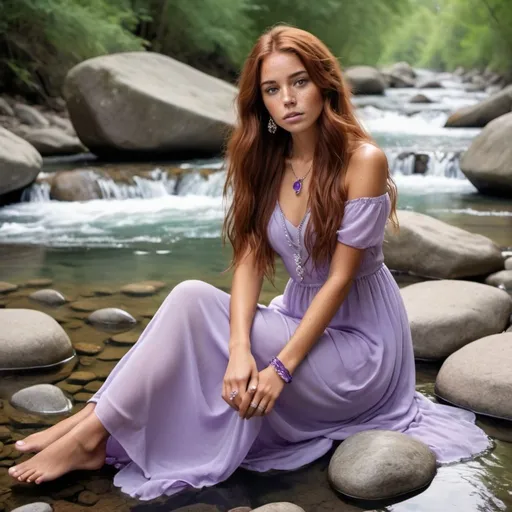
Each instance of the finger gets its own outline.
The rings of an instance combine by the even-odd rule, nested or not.
[[[257,407],[263,397],[263,393],[261,391],[257,391],[255,395],[252,398],[249,404],[245,417],[245,419],[250,419],[254,414],[257,409]]]
[[[271,400],[266,407],[265,411],[265,415],[271,414],[270,413],[273,409],[275,404],[275,400]]]
[[[267,414],[267,408],[270,402],[270,400],[264,401],[266,400],[262,400],[258,405],[254,414],[254,416],[263,416]]]
[[[239,389],[237,385],[234,381],[228,381],[228,387],[227,385],[229,403],[233,409],[237,410],[238,412],[240,402],[239,397]]]

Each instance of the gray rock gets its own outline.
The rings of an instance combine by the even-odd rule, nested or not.
[[[394,73],[389,73],[386,77],[390,87],[395,88],[411,88],[415,86],[415,81],[407,76]]]
[[[276,502],[274,503],[270,503],[257,508],[251,512],[305,512],[303,508],[289,502]]]
[[[98,182],[98,176],[93,170],[83,169],[84,170],[63,171],[57,172],[53,178],[50,193],[51,199],[62,201],[87,201],[101,198],[102,194]]]
[[[441,83],[437,80],[433,79],[425,79],[427,80],[420,81],[417,86],[419,88],[424,88],[422,89],[431,88],[441,88],[443,87]]]
[[[512,138],[512,112],[490,122],[471,143],[469,148],[463,155],[460,161],[460,167],[464,174],[481,193],[502,196],[512,197],[512,146],[510,142]],[[510,100],[512,103],[512,85],[510,91]]]
[[[480,414],[512,420],[512,366],[512,333],[502,333],[485,337],[471,343],[450,356],[443,364],[436,379],[435,392],[441,398],[458,406],[469,409]]]
[[[489,285],[496,286],[505,289],[512,289],[512,270],[503,270],[492,274],[487,277],[485,282]]]
[[[0,324],[2,328],[0,332],[0,369],[22,369],[55,365],[68,359],[73,356],[74,352],[71,342],[63,329],[53,318],[46,314],[38,311],[25,309],[0,309]]]
[[[344,75],[351,87],[353,93],[357,95],[360,94],[379,95],[383,94],[386,87],[386,84],[381,74],[377,69],[370,66],[354,66],[346,69]]]
[[[47,128],[50,124],[43,114],[42,114],[35,108],[28,105],[18,103],[14,105],[14,110],[16,115],[22,123],[35,127],[40,128]]]
[[[61,305],[67,302],[67,301],[63,294],[55,290],[51,289],[41,289],[43,290],[38,290],[30,294],[29,297],[30,299],[45,305],[56,307]]]
[[[11,512],[52,512],[52,508],[49,504],[42,502],[37,502],[29,504],[13,509]]]
[[[9,104],[5,99],[0,97],[0,115],[11,116],[15,116],[15,112]]]
[[[512,86],[509,86],[481,102],[477,104],[461,108],[452,114],[447,120],[445,124],[446,127],[484,127],[493,120],[512,111]],[[472,84],[477,90],[483,87],[477,84]]]
[[[505,260],[504,266],[506,270],[512,270],[512,257],[510,257]]]
[[[65,81],[64,92],[73,126],[82,142],[95,154],[137,152],[166,153],[183,150],[217,152],[224,146],[226,131],[235,124],[234,100],[238,89],[230,84],[210,76],[167,56],[150,52],[129,52],[102,56],[84,61],[69,71]]]
[[[130,313],[118,308],[104,308],[95,311],[89,315],[87,321],[92,324],[100,328],[112,329],[121,328],[129,328],[137,323],[136,319]]]
[[[383,500],[398,497],[403,494],[415,492],[428,486],[436,474],[436,458],[433,452],[423,443],[411,437],[401,433],[390,431],[369,430],[358,433],[347,438],[336,450],[329,464],[328,473],[329,482],[335,490],[350,497],[367,500]]]
[[[410,103],[424,103],[424,104],[428,103],[432,103],[432,100],[425,95],[423,94],[417,94],[410,99]]]
[[[0,195],[23,188],[35,180],[42,166],[42,158],[35,148],[21,138],[12,133],[4,128],[0,127]]]
[[[59,128],[54,127],[42,128],[35,128],[26,127],[17,130],[17,134],[36,148],[39,153],[44,156],[65,155],[83,153],[86,149],[77,137],[70,135]]]
[[[72,408],[72,403],[64,394],[60,388],[50,384],[39,384],[21,390],[15,393],[11,398],[11,404],[15,407],[21,408],[33,413],[44,414],[61,414],[69,412]]]
[[[509,317],[512,312],[512,299],[506,292],[484,284],[466,281],[450,280],[417,283],[400,289],[407,312],[411,328],[415,357],[419,359],[436,360],[444,358],[466,345],[484,336],[502,332],[508,324]]]
[[[497,245],[490,239],[481,235],[473,234],[426,215],[410,211],[400,210],[397,212],[400,225],[399,233],[395,233],[391,225],[387,226],[385,241],[383,248],[386,263],[389,268],[402,271],[410,271],[423,276],[449,279],[485,275],[503,269],[503,258]]]
[[[15,291],[19,288],[18,285],[16,285],[11,283],[0,281],[0,295],[9,293]]]
[[[412,79],[416,79],[416,73],[412,67],[408,62],[403,61],[393,64],[389,69],[389,73],[400,75],[407,78]]]
[[[131,296],[141,297],[146,296],[154,295],[157,290],[154,286],[148,284],[136,283],[132,283],[134,284],[129,284],[122,287],[120,291],[124,294]]]

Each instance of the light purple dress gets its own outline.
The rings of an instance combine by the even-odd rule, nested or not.
[[[269,416],[243,420],[221,399],[222,383],[228,360],[230,295],[204,282],[191,280],[178,284],[167,297],[135,345],[123,358],[91,401],[97,402],[96,413],[108,432],[107,461],[121,468],[113,483],[130,495],[146,500],[165,494],[170,495],[191,486],[197,488],[214,485],[226,479],[239,467],[260,471],[274,469],[291,470],[311,462],[325,454],[335,441],[366,429],[388,429],[403,432],[424,441],[435,453],[439,462],[449,462],[467,458],[488,448],[491,440],[474,423],[474,413],[449,406],[435,404],[415,391],[415,369],[410,327],[398,287],[383,260],[382,246],[385,226],[390,210],[389,195],[347,201],[343,222],[337,233],[338,240],[347,245],[365,249],[362,264],[348,295],[326,330],[294,374],[292,383],[286,385]],[[298,283],[292,251],[286,240],[283,226],[295,240],[298,230],[286,219],[284,226],[277,204],[268,228],[271,245],[282,258],[291,277],[283,294],[275,298],[268,307],[258,305],[251,332],[251,350],[261,371],[291,337],[315,295],[327,278],[328,267],[314,272],[311,262],[307,262],[304,282]]]

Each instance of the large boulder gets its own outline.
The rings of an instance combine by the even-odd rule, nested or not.
[[[45,367],[57,364],[69,359],[75,352],[65,331],[53,318],[46,314],[38,311],[26,309],[0,309],[0,359],[0,369],[12,370]]]
[[[21,126],[16,130],[18,135],[31,144],[42,156],[75,154],[84,152],[86,149],[77,137],[71,135],[56,127],[42,128],[33,128]]]
[[[418,492],[428,487],[436,474],[436,457],[426,444],[402,433],[391,431],[368,430],[360,432],[349,437],[337,448],[330,462],[328,470],[328,480],[332,487],[341,494],[353,499],[374,501],[387,500]]]
[[[503,333],[485,337],[471,343],[450,356],[443,364],[436,379],[435,390],[436,395],[442,399],[457,406],[469,409],[480,414],[512,420],[512,333]]]
[[[499,248],[491,240],[484,236],[471,233],[424,214],[399,209],[398,216],[400,228],[397,234],[390,225],[386,231],[385,243],[383,247],[386,265],[390,268],[401,271],[410,271],[418,275],[448,279],[485,275],[503,269],[503,258]]]
[[[445,358],[462,347],[484,336],[502,332],[507,327],[512,308],[512,298],[504,291],[491,286],[475,282],[451,280],[438,280],[418,283],[402,288],[401,293],[407,312],[411,329],[415,358],[427,360],[437,360]]]
[[[472,142],[469,148],[463,155],[460,161],[460,167],[462,171],[472,184],[482,193],[501,196],[512,197],[512,112],[490,122]]]
[[[42,158],[35,148],[27,142],[4,128],[0,127],[0,195],[23,188],[35,180],[42,167]]]
[[[51,182],[50,195],[51,199],[62,201],[87,201],[102,198],[102,193],[98,181],[98,175],[94,170],[84,169],[69,171],[60,171],[55,174]]]
[[[379,70],[370,66],[354,66],[346,69],[344,75],[351,87],[353,93],[357,95],[361,95],[365,94],[370,95],[380,95],[384,94],[386,84]]]
[[[238,89],[229,84],[164,55],[148,52],[129,52],[97,57],[80,63],[69,71],[65,81],[64,92],[70,116],[79,138],[92,152],[100,154],[131,153],[165,153],[183,151],[206,152],[219,152],[225,140],[226,132],[235,122],[234,99]]]
[[[448,119],[445,124],[446,127],[483,127],[493,120],[512,111],[512,86],[509,86],[479,103],[475,105],[464,107],[453,113]]]

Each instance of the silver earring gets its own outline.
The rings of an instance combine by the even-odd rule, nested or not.
[[[277,130],[277,126],[272,117],[269,118],[268,126],[268,130],[271,134],[275,134]]]

